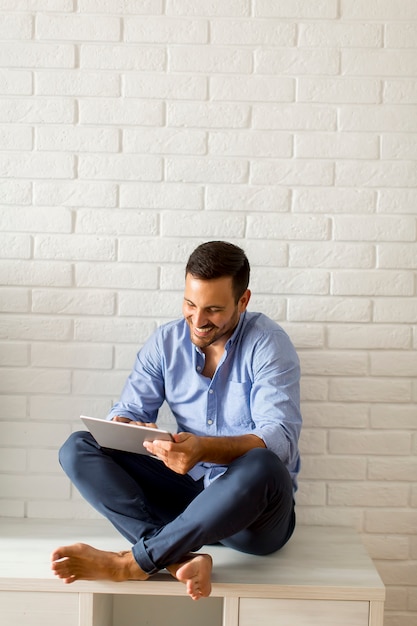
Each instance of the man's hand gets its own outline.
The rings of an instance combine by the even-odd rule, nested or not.
[[[136,421],[123,416],[114,416],[111,421],[120,422],[133,425],[140,426],[144,426],[149,428],[153,428],[157,429],[158,428],[156,424],[154,423],[148,423]]]
[[[226,437],[211,437],[197,436],[190,433],[182,432],[173,435],[174,442],[158,440],[145,442],[144,447],[151,453],[163,461],[167,467],[180,474],[185,474],[199,462],[208,462],[223,465],[227,465],[253,448],[266,448],[265,442],[256,435],[251,434]]]
[[[183,433],[173,434],[174,442],[165,441],[165,440],[146,441],[143,445],[150,453],[156,456],[163,461],[165,465],[173,471],[179,474],[184,475],[201,460],[201,438],[189,433],[181,432]]]

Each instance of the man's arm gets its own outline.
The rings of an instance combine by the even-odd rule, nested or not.
[[[156,421],[159,409],[165,399],[163,375],[161,371],[159,354],[157,342],[159,333],[155,331],[138,353],[136,357],[135,363],[130,375],[126,381],[119,400],[113,407],[107,416],[107,420],[134,422],[148,426]]]
[[[222,465],[227,465],[253,448],[266,448],[265,443],[258,436],[250,434],[238,436],[220,437],[212,437],[198,436],[184,432],[173,435],[174,443],[158,440],[154,442],[145,442],[144,445],[148,451],[157,456],[172,470],[180,474],[185,474],[199,462],[207,462]]]

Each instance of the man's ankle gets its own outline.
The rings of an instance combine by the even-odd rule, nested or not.
[[[123,566],[127,581],[128,580],[144,580],[150,576],[142,570],[135,559],[132,551],[127,551],[120,554],[123,561]]]

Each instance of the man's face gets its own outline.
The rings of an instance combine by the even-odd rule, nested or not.
[[[202,280],[188,274],[186,275],[183,308],[183,315],[189,327],[191,340],[201,350],[211,345],[224,346],[232,334],[238,323],[240,315],[246,308],[250,298],[250,291],[247,289],[236,304],[232,287],[232,278],[227,276],[216,279]]]

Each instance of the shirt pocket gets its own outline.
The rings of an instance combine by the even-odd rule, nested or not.
[[[228,388],[229,394],[232,396],[243,397],[247,398],[248,405],[250,400],[250,392],[252,384],[251,381],[239,382],[229,381]]]
[[[230,427],[231,431],[236,431],[236,434],[240,434],[243,432],[248,432],[253,428],[251,416],[250,403],[250,395],[252,383],[250,381],[244,382],[238,382],[230,381],[227,386],[227,391],[225,395],[224,410],[224,423],[226,427]]]

